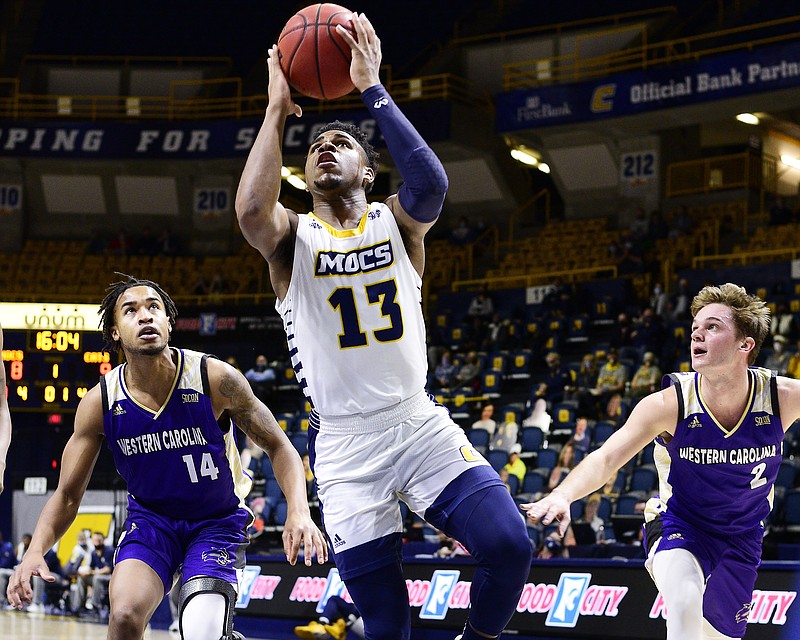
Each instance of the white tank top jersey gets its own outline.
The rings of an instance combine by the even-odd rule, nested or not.
[[[424,390],[427,367],[425,326],[421,306],[421,278],[410,262],[395,217],[385,204],[371,203],[356,229],[338,231],[311,213],[299,216],[291,280],[286,297],[275,305],[282,318],[292,362],[298,382],[315,410],[322,416],[339,416],[370,413],[390,407]]]

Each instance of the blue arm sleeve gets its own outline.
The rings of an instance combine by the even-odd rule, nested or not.
[[[426,223],[436,220],[441,211],[448,186],[448,181],[444,168],[436,155],[396,105],[382,84],[377,84],[362,92],[361,97],[370,113],[374,118],[386,142],[390,153],[404,181],[397,194],[401,205],[411,217],[419,222]]]

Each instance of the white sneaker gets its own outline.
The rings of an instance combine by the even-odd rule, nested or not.
[[[44,609],[43,605],[39,604],[32,604],[27,607],[27,611],[31,613],[43,613]]]

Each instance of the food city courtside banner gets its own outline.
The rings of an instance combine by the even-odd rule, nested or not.
[[[780,46],[709,57],[688,63],[654,67],[646,70],[610,76],[588,82],[546,85],[541,88],[512,91],[496,95],[496,129],[503,132],[617,117],[764,92],[800,87],[800,47],[794,43]]]
[[[641,562],[597,561],[593,562],[535,561],[507,631],[512,634],[573,638],[613,637],[634,640],[662,639],[665,633],[664,604]],[[319,614],[328,598],[333,595],[349,597],[335,567],[330,564],[307,567],[300,562],[293,567],[276,557],[275,561],[249,561],[241,582],[236,611],[243,616],[313,619]],[[407,561],[404,566],[414,626],[442,630],[463,628],[469,604],[469,591],[475,566],[469,561]],[[798,574],[798,563],[772,563],[761,568],[749,613],[748,640],[774,640],[798,636],[782,634],[797,629],[800,618],[800,604],[796,603]]]
[[[42,121],[35,122],[6,120],[0,123],[0,157],[27,157],[92,159],[115,158],[138,159],[197,159],[246,157],[263,121],[262,117],[236,120],[172,122],[150,121],[115,122],[107,121],[82,122]],[[284,155],[305,154],[321,126],[335,120],[354,123],[362,129],[374,146],[386,147],[373,118],[365,111],[308,113],[299,119],[291,118],[286,123],[283,146]],[[403,110],[427,141],[434,142],[450,139],[450,104],[443,102],[404,105]]]

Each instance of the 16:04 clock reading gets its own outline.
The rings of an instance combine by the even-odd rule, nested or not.
[[[21,411],[70,412],[75,410],[80,400],[98,381],[99,377],[115,366],[116,357],[106,350],[102,335],[97,332],[66,330],[4,330],[4,340],[2,359],[6,369],[6,393],[10,409]]]

